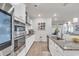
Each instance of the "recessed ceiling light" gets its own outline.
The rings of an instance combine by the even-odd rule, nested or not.
[[[52,16],[57,16],[56,13]]]
[[[42,15],[38,14],[39,17]]]
[[[38,5],[34,5],[34,7],[38,7]]]
[[[72,22],[68,21],[68,25],[72,24],[70,23]]]
[[[38,8],[40,4],[39,3],[35,3],[34,6],[35,7],[37,8],[37,6]]]

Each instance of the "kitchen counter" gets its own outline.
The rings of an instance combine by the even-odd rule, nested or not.
[[[57,41],[56,36],[50,36],[51,41],[52,40],[59,46],[63,49],[66,50],[79,50],[79,43],[74,43],[73,41],[69,41],[62,39],[64,40],[59,39],[61,40],[58,40]]]
[[[33,35],[35,34],[27,34],[26,37],[26,39],[32,36]]]
[[[49,50],[52,56],[79,56],[79,43],[75,43],[72,41],[70,41],[62,39],[57,40],[57,36],[53,35],[50,35],[49,38],[49,44],[48,42],[49,46]]]

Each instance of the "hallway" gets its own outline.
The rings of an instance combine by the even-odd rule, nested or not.
[[[34,43],[27,54],[27,56],[51,56],[51,55],[47,48],[47,43],[45,42],[34,42]]]

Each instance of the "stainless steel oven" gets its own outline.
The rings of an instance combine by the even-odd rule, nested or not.
[[[19,21],[15,20],[14,21],[14,40],[15,38],[14,43],[14,48],[15,54],[18,54],[23,48],[21,47],[25,46],[25,32],[26,34],[25,29],[25,24]],[[18,53],[18,51],[19,51],[19,52]]]
[[[14,32],[15,36],[14,35],[15,38],[20,36],[25,35],[25,24],[21,22],[15,20],[14,23],[14,30],[15,34]]]

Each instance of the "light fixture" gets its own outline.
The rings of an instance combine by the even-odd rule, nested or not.
[[[34,5],[34,7],[38,7],[38,5]]]
[[[36,7],[36,8],[40,6],[40,3],[36,3],[35,2],[34,7]]]
[[[53,15],[54,17],[57,16],[56,13]]]
[[[70,23],[72,22],[68,21],[68,25],[72,24]]]
[[[78,22],[78,18],[73,18],[73,23]]]
[[[39,17],[42,15],[38,14]]]

